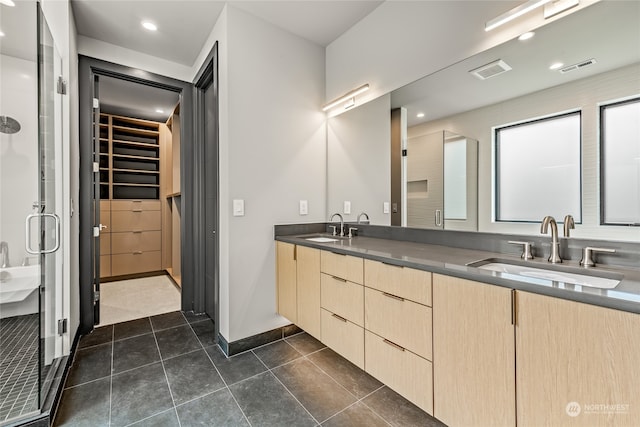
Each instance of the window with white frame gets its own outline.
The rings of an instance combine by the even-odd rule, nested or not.
[[[539,222],[547,215],[551,215],[560,220],[566,215],[571,214],[577,223],[581,223],[581,112],[577,111],[495,128],[495,170],[495,221],[516,222]]]
[[[640,226],[640,97],[633,99],[601,106],[600,111],[601,176],[601,223],[613,225],[631,225]]]

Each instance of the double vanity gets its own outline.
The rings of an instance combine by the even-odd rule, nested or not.
[[[633,425],[640,417],[640,271],[633,264],[635,245],[626,245],[619,255],[632,246],[631,261],[620,267],[599,264],[596,268],[580,267],[578,260],[566,259],[561,265],[548,263],[541,250],[534,260],[523,260],[506,244],[496,246],[495,241],[461,243],[456,234],[358,225],[360,235],[352,238],[332,236],[326,224],[276,226],[278,313],[433,416],[450,426],[467,425],[535,426],[544,425]],[[442,244],[451,235],[452,245]]]

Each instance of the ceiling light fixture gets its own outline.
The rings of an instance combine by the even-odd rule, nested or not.
[[[149,21],[143,21],[142,24],[142,26],[146,29],[150,31],[157,31],[157,26],[153,23]]]
[[[531,31],[532,32],[527,32],[520,35],[518,38],[519,41],[523,41],[528,40],[534,37],[535,33]]]
[[[155,109],[155,112],[161,114],[165,113],[164,112],[164,110],[159,108]]]
[[[495,18],[491,20],[486,22],[485,27],[485,31],[490,31],[527,13],[550,2],[551,0],[530,0],[523,4],[510,10]]]
[[[416,115],[417,118],[421,118],[425,117],[425,114],[421,112]]]
[[[15,5],[14,1],[10,0],[0,0],[0,4],[6,5],[7,6],[14,7]]]
[[[352,98],[355,105],[355,96],[360,94],[368,90],[369,90],[369,84],[365,84],[353,90],[352,90],[341,96],[326,104],[322,107],[322,111],[326,111],[331,109],[336,106],[348,101]]]
[[[562,67],[563,67],[564,64],[560,62],[557,62],[550,65],[549,69],[552,70],[556,70]]]

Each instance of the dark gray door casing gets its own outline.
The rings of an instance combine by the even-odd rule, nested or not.
[[[93,84],[96,76],[108,76],[180,93],[181,123],[181,163],[180,167],[181,185],[181,228],[182,234],[181,247],[182,283],[181,301],[182,309],[203,312],[203,278],[196,273],[201,270],[204,253],[199,247],[203,241],[200,232],[203,228],[198,189],[201,185],[202,175],[194,173],[198,164],[202,162],[202,157],[196,157],[194,138],[194,115],[193,84],[129,67],[79,55],[79,94],[80,156],[79,169],[80,193],[79,198],[80,232],[80,270],[79,274],[80,300],[80,334],[86,334],[92,330],[95,323],[93,299],[93,275],[94,261],[91,248],[93,236],[93,155],[94,151],[92,142]]]

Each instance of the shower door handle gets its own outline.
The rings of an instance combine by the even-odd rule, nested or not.
[[[60,226],[61,222],[59,217],[55,214],[51,213],[37,213],[35,214],[31,214],[26,217],[25,226],[25,232],[26,238],[25,247],[26,251],[30,254],[48,254],[56,252],[60,247],[60,233],[61,235]],[[49,249],[35,250],[31,248],[31,229],[30,225],[33,218],[39,218],[42,217],[50,217],[54,219],[55,225],[55,244],[53,248]]]

